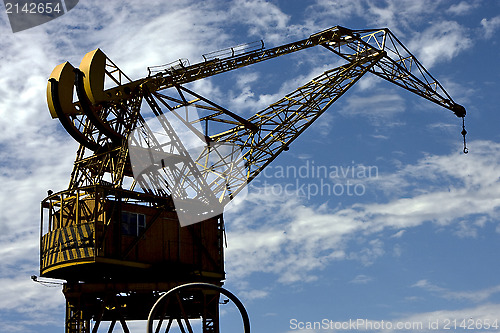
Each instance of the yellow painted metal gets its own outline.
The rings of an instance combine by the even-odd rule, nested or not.
[[[97,49],[87,53],[82,60],[79,67],[81,71],[85,74],[84,81],[85,91],[91,103],[94,104],[105,99],[106,95],[103,93],[104,87],[105,72],[106,60],[106,55],[99,49]]]
[[[104,53],[103,51],[98,48],[86,54],[80,64],[79,68],[84,74],[84,85],[87,96],[92,104],[95,105],[101,102],[107,101],[107,102],[119,100],[129,96],[131,91],[141,83],[141,81],[131,82],[125,83],[124,80],[131,81]],[[113,80],[112,87],[108,87],[105,91],[105,85],[106,79]]]
[[[58,118],[55,108],[54,101],[58,99],[63,112],[67,114],[79,113],[73,102],[74,80],[75,76],[74,72],[74,68],[68,61],[55,67],[51,74],[49,79],[55,79],[58,83],[58,96],[53,96],[50,81],[47,86],[47,101],[49,110],[52,118]]]
[[[58,263],[55,265],[47,267],[48,268],[41,269],[40,273],[41,275],[50,276],[49,273],[57,271],[63,269],[63,268],[72,267],[79,265],[87,265],[96,262],[94,261],[96,260],[93,259],[89,260],[73,260],[69,262],[62,263]]]
[[[42,238],[41,256],[42,258],[41,262],[42,264],[41,271],[45,273],[50,270],[52,266],[57,266],[61,269],[61,265],[67,265],[72,262],[81,263],[81,260],[88,262],[92,262],[95,256],[94,249],[94,223],[85,223],[78,225],[74,225],[62,228],[58,228],[46,234]]]
[[[93,257],[90,259],[80,259],[62,260],[57,262],[53,265],[46,268],[41,271],[41,274],[46,275],[51,272],[59,271],[64,268],[72,267],[80,265],[89,264],[97,264],[95,263],[110,265],[129,267],[133,268],[148,269],[152,267],[152,264],[147,264],[131,261],[120,260],[98,257]],[[88,266],[85,268],[88,270]]]
[[[91,246],[93,242],[94,227],[93,223],[85,223],[80,225],[74,225],[67,227],[62,228],[58,228],[44,235],[44,239],[46,246],[41,250],[46,251],[66,249],[86,248]],[[65,245],[54,249],[53,250],[50,246],[56,244],[63,244]]]
[[[190,232],[180,230],[175,224],[176,219],[168,201],[163,202],[163,208],[151,206],[162,201],[151,195],[112,188],[104,185],[80,188],[76,190],[67,190],[51,194],[42,204],[42,210],[40,252],[40,272],[43,277],[84,280],[98,278],[104,269],[111,275],[116,266],[120,271],[135,274],[139,271],[151,270],[147,276],[151,277],[159,262],[175,265],[184,263],[192,267],[185,272],[193,277],[197,276],[203,279],[224,279],[222,252],[218,252],[222,246],[222,237],[215,234],[222,232],[221,221],[212,220],[210,229],[195,229]],[[123,234],[122,223],[122,211],[129,211],[144,215],[148,225],[153,227],[147,235],[148,228],[141,235]],[[202,256],[195,255],[177,256],[177,248],[182,248],[191,242],[199,244],[192,249],[208,248],[208,252],[198,253]],[[219,240],[215,251],[202,240],[207,237]],[[166,218],[175,222],[166,226],[163,222]],[[155,252],[161,255],[150,257],[144,254]],[[156,237],[162,232],[167,232],[166,236]],[[170,236],[178,232],[179,239]],[[49,218],[44,222],[44,215]]]

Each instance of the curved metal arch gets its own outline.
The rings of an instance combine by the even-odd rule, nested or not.
[[[242,316],[244,329],[244,333],[250,333],[250,323],[247,311],[240,300],[233,294],[227,290],[221,287],[208,283],[188,283],[176,287],[171,289],[159,298],[153,306],[149,314],[147,322],[147,333],[153,333],[153,321],[159,306],[165,298],[183,289],[192,288],[203,288],[217,291],[222,294],[229,298],[236,305]]]
[[[115,143],[119,143],[125,138],[121,134],[115,131],[106,120],[101,118],[97,113],[97,108],[92,106],[88,96],[87,96],[84,85],[84,74],[80,69],[75,69],[75,84],[77,93],[80,103],[81,107],[83,111],[87,117],[94,125],[100,132],[109,138]]]
[[[65,113],[62,108],[59,98],[59,82],[54,78],[49,78],[49,87],[51,95],[50,97],[54,110],[62,125],[69,134],[79,143],[85,147],[93,151],[100,150],[101,146],[95,142],[89,140],[89,138],[76,128],[73,122],[70,118],[70,115]]]

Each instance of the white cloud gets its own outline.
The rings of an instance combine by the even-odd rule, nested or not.
[[[488,20],[489,19],[483,18],[480,23],[482,27],[484,30],[484,36],[487,38],[492,38],[496,30],[500,27],[500,16],[496,16],[492,18]]]
[[[68,24],[75,24],[69,19],[78,19],[79,30],[69,32],[69,36],[73,39],[78,41],[80,48],[89,51],[99,47],[128,75],[134,79],[138,79],[147,75],[147,67],[165,64],[175,61],[181,58],[186,58],[193,63],[203,60],[201,55],[228,46],[228,34],[222,30],[218,22],[229,20],[228,12],[216,10],[217,2],[211,1],[197,2],[182,0],[166,4],[160,1],[148,2],[148,6],[140,5],[133,1],[118,3],[97,4],[92,2],[75,7],[74,17],[68,17]],[[89,35],[93,38],[84,38]],[[78,58],[75,65],[80,62]]]
[[[476,238],[478,235],[478,230],[474,224],[469,221],[461,220],[463,221],[458,222],[457,225],[456,229],[454,232],[458,237],[463,238]]]
[[[467,30],[455,21],[443,21],[430,26],[422,32],[417,34],[408,44],[409,49],[414,51],[420,62],[428,69],[439,62],[450,60],[462,51],[472,46],[472,42],[468,35]]]
[[[258,38],[264,38],[266,41],[273,42],[279,41],[283,39],[282,33],[292,28],[288,24],[290,17],[281,11],[281,9],[274,4],[270,2],[262,0],[237,0],[232,3],[230,10],[230,15],[243,23],[248,24],[249,27],[248,34]]]
[[[454,291],[441,287],[430,282],[424,279],[416,282],[412,287],[416,287],[435,294],[438,296],[446,299],[463,301],[464,300],[470,302],[478,303],[486,301],[492,296],[496,294],[500,293],[500,285],[490,287],[479,290],[461,291]]]
[[[400,37],[404,35],[404,31],[413,23],[422,21],[424,16],[431,14],[440,6],[440,1],[426,0],[417,1],[407,0],[366,1],[368,0],[354,1],[317,0],[315,4],[311,6],[311,10],[315,15],[315,19],[316,23],[321,22],[325,24],[323,27],[333,22],[340,25],[346,25],[345,21],[350,21],[353,17],[360,18],[366,22],[366,28],[382,28],[386,27],[397,33]],[[362,27],[353,27],[345,26],[349,28],[364,28]]]
[[[342,25],[348,17],[356,16],[361,15],[364,11],[363,5],[361,1],[353,1],[331,0],[316,0],[315,4],[311,5],[310,10],[311,12],[320,17],[331,22],[335,22],[334,24]]]
[[[401,238],[406,231],[407,230],[402,229],[404,230],[401,230],[395,233],[390,237],[392,238]]]
[[[280,100],[285,96],[296,91],[299,88],[310,82],[311,80],[320,75],[325,71],[335,66],[331,64],[323,64],[320,66],[307,66],[307,73],[305,69],[300,74],[285,80],[276,82],[277,91],[273,91],[261,93],[254,92],[254,89],[259,89],[259,85],[271,78],[275,79],[277,77],[272,75],[268,76],[255,72],[251,71],[245,74],[237,76],[235,87],[229,93],[229,109],[239,112],[245,112],[252,115],[266,108],[270,105]],[[318,131],[323,135],[327,134],[331,126],[332,116],[328,114],[322,115],[322,121],[315,124]],[[313,56],[308,59],[311,61],[316,58]],[[275,72],[274,75],[280,75]],[[341,59],[335,59],[338,61]]]
[[[482,226],[499,218],[500,196],[500,183],[497,176],[500,172],[500,143],[475,141],[470,143],[474,155],[459,155],[455,153],[443,156],[427,156],[415,164],[403,166],[397,174],[366,178],[365,186],[375,186],[379,192],[387,194],[387,203],[379,197],[378,202],[359,203],[352,206],[331,210],[325,205],[318,207],[304,206],[302,200],[294,195],[274,194],[261,188],[255,188],[255,192],[250,191],[245,204],[237,211],[230,211],[226,219],[231,221],[228,231],[227,267],[233,277],[242,278],[257,272],[275,273],[281,282],[313,281],[322,269],[338,260],[359,260],[363,265],[368,265],[387,252],[383,242],[376,236],[386,230],[399,238],[403,231],[430,222],[449,228],[459,236],[464,236],[464,231],[480,232]],[[362,242],[352,248],[352,239]],[[264,225],[255,221],[266,221]],[[472,221],[464,222],[466,218]]]
[[[380,88],[378,89],[372,90],[368,93],[364,93],[365,96],[357,96],[346,99],[344,107],[338,113],[347,117],[353,117],[362,116],[363,118],[367,118],[376,125],[389,126],[400,125],[401,121],[394,121],[392,117],[406,110],[405,101],[401,96],[390,89],[385,90]]]
[[[460,3],[451,5],[448,9],[447,12],[457,15],[465,15],[467,14],[476,7],[477,7],[477,3],[462,1]]]
[[[487,321],[491,323],[498,319],[498,314],[500,310],[500,304],[486,304],[475,307],[471,307],[457,310],[440,310],[416,314],[400,319],[401,321],[429,323],[439,323],[438,328],[442,330],[445,324],[453,323],[455,319],[457,323],[461,323],[462,321],[472,319],[476,321],[484,323]],[[434,330],[423,330],[426,331],[436,331]]]
[[[3,332],[26,332],[31,333],[37,332],[45,327],[52,327],[59,326],[64,319],[64,297],[60,289],[60,285],[56,288],[46,287],[32,281],[28,275],[19,275],[19,272],[17,276],[10,278],[0,278],[0,282],[3,286],[0,299],[0,310],[2,314],[2,321],[0,321],[0,330]]]
[[[359,91],[368,91],[372,89],[376,89],[377,84],[380,84],[381,80],[380,78],[374,75],[367,74],[369,75],[364,75],[358,82],[356,85],[356,89]]]
[[[242,299],[247,301],[251,301],[259,299],[266,298],[269,294],[269,292],[264,290],[251,290],[249,291],[242,291],[241,294],[240,292],[238,297]]]
[[[373,280],[373,278],[369,276],[362,274],[358,275],[354,278],[354,279],[350,281],[350,283],[357,284],[366,284]]]
[[[401,36],[404,36],[404,31],[411,23],[420,22],[423,16],[434,12],[439,5],[439,1],[425,0],[420,1],[404,0],[388,0],[384,2],[367,2],[367,10],[365,15],[365,19],[376,27],[387,27]]]

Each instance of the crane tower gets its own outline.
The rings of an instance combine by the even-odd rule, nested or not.
[[[222,294],[235,304],[241,314],[243,331],[249,332],[248,317],[239,299],[221,287],[225,278],[224,261],[224,223],[222,209],[253,179],[336,101],[365,74],[369,72],[452,111],[457,117],[465,118],[465,109],[454,101],[439,83],[388,29],[353,30],[335,26],[298,41],[267,49],[262,42],[242,45],[203,55],[203,61],[193,64],[182,60],[163,66],[149,68],[147,77],[132,80],[99,49],[89,52],[76,69],[68,61],[54,68],[49,80],[47,96],[50,113],[79,144],[68,188],[48,195],[42,202],[40,265],[40,277],[66,280],[62,289],[66,299],[65,333],[98,332],[101,325],[107,324],[111,333],[118,322],[124,332],[129,332],[129,320],[148,320],[148,331],[193,332],[196,324],[203,333],[220,332],[219,309]],[[247,119],[186,87],[188,83],[319,45],[344,60],[344,64],[326,71]],[[190,154],[172,118],[204,143],[194,154]],[[197,108],[197,117],[186,111],[191,107]],[[181,216],[192,218],[191,222],[182,223]],[[155,119],[157,127],[153,128],[148,119]],[[163,141],[154,134],[162,131]],[[177,202],[189,202],[181,207]]]

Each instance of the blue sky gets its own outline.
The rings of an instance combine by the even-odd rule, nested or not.
[[[243,204],[227,212],[226,286],[245,303],[255,333],[331,332],[327,329],[300,330],[298,323],[366,319],[376,322],[422,322],[427,329],[429,323],[473,318],[480,322],[500,320],[500,269],[498,255],[500,248],[500,146],[498,109],[500,6],[499,1],[403,0],[370,1],[298,0],[266,1],[104,1],[84,0],[64,16],[34,28],[13,34],[5,12],[0,17],[0,185],[0,332],[63,332],[65,302],[59,287],[51,288],[32,282],[29,276],[38,274],[39,220],[40,204],[48,189],[62,190],[67,187],[77,146],[57,121],[50,118],[45,99],[46,80],[54,67],[67,60],[77,67],[83,55],[99,46],[133,80],[147,75],[147,68],[187,57],[192,64],[202,60],[202,54],[262,38],[268,48],[300,39],[337,24],[354,29],[389,27],[443,85],[456,102],[466,106],[469,155],[462,154],[461,120],[445,109],[368,74],[338,101],[253,183]],[[339,64],[339,59],[319,46],[191,84],[191,88],[230,110],[247,117],[271,104],[320,73]],[[311,175],[315,166],[329,170],[329,174]],[[326,191],[326,185],[337,185],[335,193]],[[140,323],[135,331],[144,331]]]

